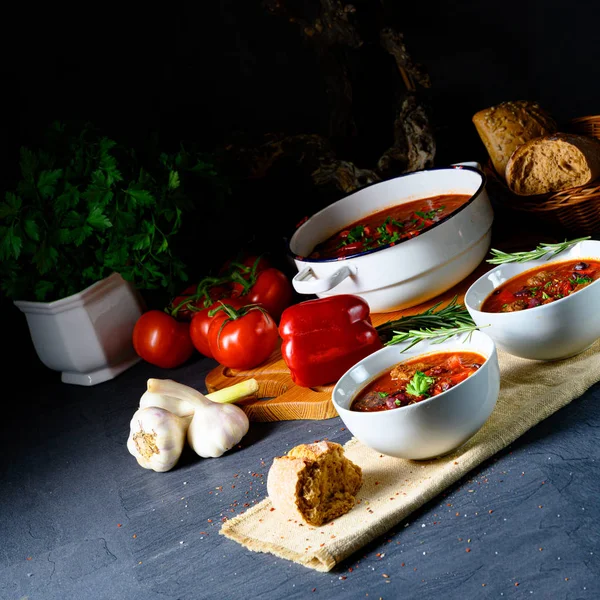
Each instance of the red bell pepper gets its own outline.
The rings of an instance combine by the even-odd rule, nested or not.
[[[279,326],[279,334],[282,339],[281,354],[290,371],[294,383],[302,387],[312,387],[336,382],[347,370],[368,355],[383,347],[383,343],[371,322],[369,305],[360,297],[348,294],[343,294],[312,300],[304,301],[286,308],[282,314]]]

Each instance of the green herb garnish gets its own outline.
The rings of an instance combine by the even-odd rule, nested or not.
[[[506,253],[500,250],[494,249],[489,250],[493,257],[485,261],[491,264],[502,264],[512,262],[524,262],[542,258],[547,254],[551,254],[550,258],[560,253],[579,242],[591,239],[591,236],[588,236],[558,243],[550,243],[538,245],[534,250],[511,253]]]
[[[581,285],[590,283],[594,280],[591,277],[585,276],[582,277],[577,275],[574,275],[571,281],[577,285]]]
[[[380,398],[387,398],[389,395],[389,393],[380,391],[378,393]]]
[[[407,386],[405,390],[408,394],[416,396],[420,396],[424,395],[429,396],[428,391],[435,381],[435,379],[431,377],[427,376],[421,371],[416,371],[413,377]]]
[[[409,349],[423,340],[427,339],[436,340],[432,343],[441,343],[453,336],[465,333],[471,334],[478,329],[465,306],[457,302],[457,295],[445,307],[435,312],[442,302],[438,303],[421,313],[405,316],[378,326],[377,330],[386,346],[407,342],[411,342],[402,352]]]
[[[546,300],[550,298],[550,297],[546,292],[542,292],[542,299]]]

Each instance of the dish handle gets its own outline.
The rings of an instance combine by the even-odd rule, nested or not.
[[[318,278],[310,266],[306,267],[297,273],[292,280],[293,287],[298,293],[305,294],[316,294],[328,291],[340,284],[346,278],[357,273],[357,266],[345,265],[328,275],[319,277]]]

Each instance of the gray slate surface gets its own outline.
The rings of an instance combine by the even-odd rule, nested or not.
[[[0,466],[0,600],[132,600],[361,598],[403,599],[532,597],[556,600],[600,598],[600,414],[600,384],[532,430],[377,541],[361,550],[329,573],[320,573],[269,554],[253,553],[218,534],[222,518],[237,514],[266,496],[266,477],[271,459],[295,445],[327,437],[343,444],[350,436],[339,419],[254,424],[239,448],[218,459],[201,459],[188,451],[175,470],[160,474],[140,468],[125,447],[130,420],[149,377],[172,378],[204,391],[204,376],[216,363],[200,358],[179,369],[164,371],[142,362],[112,381],[91,388],[63,385],[58,378],[47,378],[18,400],[23,412],[3,419]],[[10,407],[11,396],[5,392],[4,402]]]

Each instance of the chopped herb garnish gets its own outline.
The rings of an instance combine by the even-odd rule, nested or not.
[[[544,286],[544,289],[546,289],[550,286],[552,285],[552,281],[548,281]]]
[[[380,398],[385,398],[389,396],[389,393],[381,391],[378,392]]]
[[[427,376],[421,371],[416,371],[413,377],[407,386],[405,392],[413,396],[429,395],[428,391],[431,386],[435,382],[434,378]]]
[[[542,292],[542,299],[546,300],[550,298],[550,297],[546,292]]]
[[[591,277],[585,276],[579,276],[574,274],[572,280],[574,284],[581,285],[590,283],[593,281]]]

